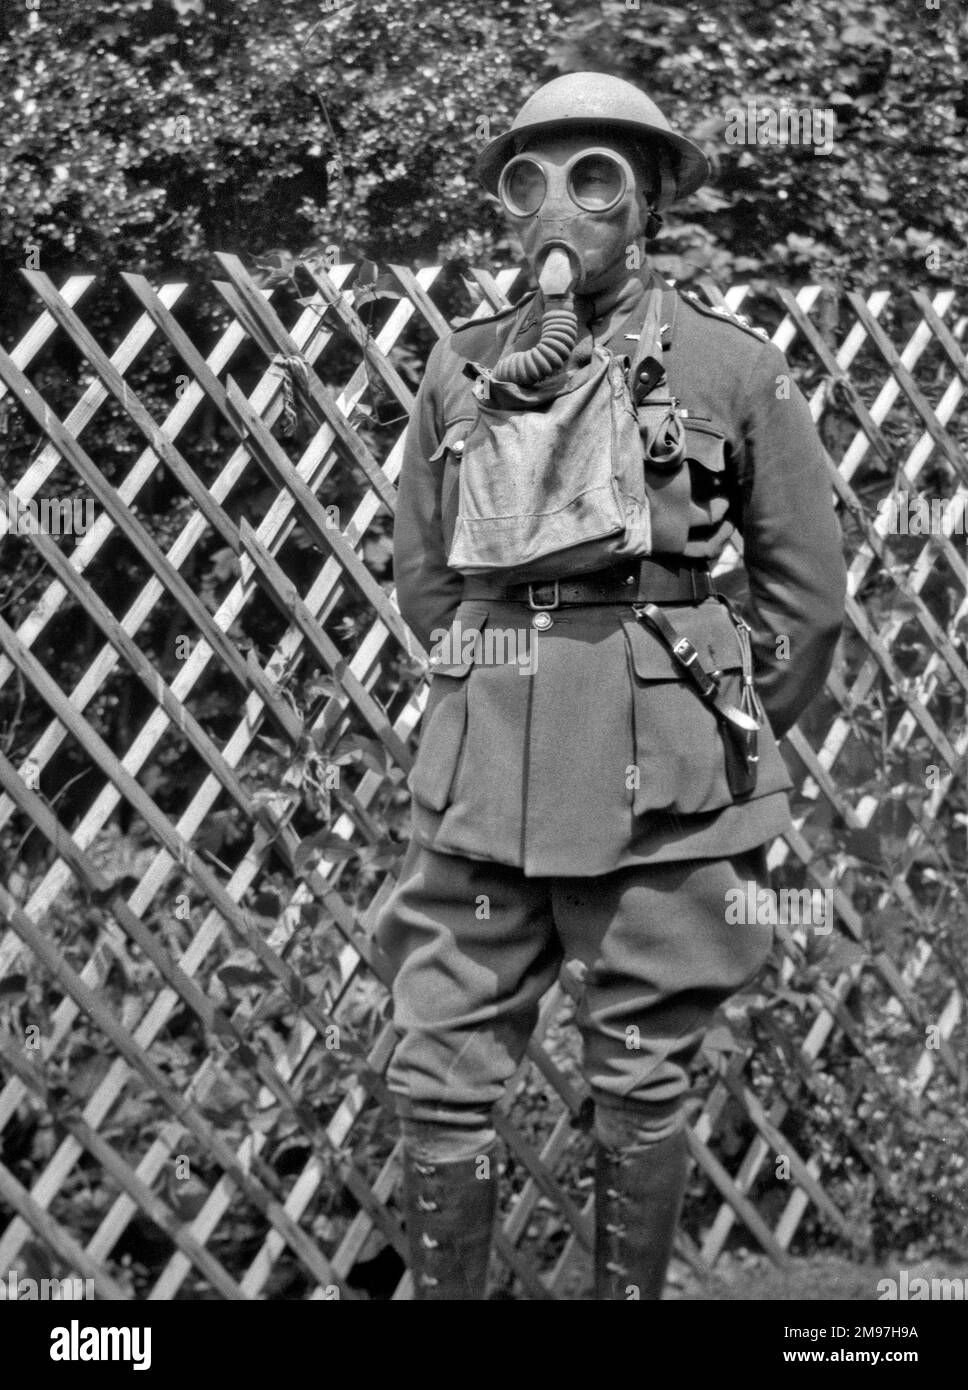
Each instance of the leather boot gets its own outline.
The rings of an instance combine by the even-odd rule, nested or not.
[[[484,1300],[497,1200],[496,1146],[473,1158],[456,1161],[429,1163],[403,1152],[403,1199],[415,1299],[425,1301]],[[490,1177],[478,1177],[481,1156],[491,1158]]]
[[[685,1187],[688,1151],[684,1128],[657,1143],[621,1150],[610,1149],[599,1141],[596,1145],[596,1203],[595,1299],[599,1300],[660,1300],[673,1245]]]

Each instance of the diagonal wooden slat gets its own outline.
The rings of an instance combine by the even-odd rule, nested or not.
[[[332,395],[315,374],[310,372],[306,380],[309,399],[332,430],[349,459],[358,465],[381,500],[393,511],[395,506],[395,493],[385,474],[357,434],[351,429]],[[258,292],[238,258],[224,253],[218,253],[218,260],[228,274],[234,290],[254,320],[275,346],[276,350],[286,355],[299,355],[297,346],[273,311],[267,300]]]

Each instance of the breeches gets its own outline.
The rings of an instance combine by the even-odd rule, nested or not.
[[[583,1071],[597,1100],[607,1106],[676,1108],[689,1086],[689,1067],[717,1007],[761,969],[773,941],[771,925],[726,923],[727,890],[768,882],[764,845],[728,858],[638,866],[591,878],[526,878],[520,869],[433,852],[411,843],[397,885],[377,924],[377,941],[394,968],[394,1020],[399,1037],[387,1076],[402,1116],[411,1120],[472,1126],[486,1125],[493,1105],[518,1066],[535,1025],[542,995],[554,983],[564,959],[577,959],[587,968],[577,1019],[584,1043]]]

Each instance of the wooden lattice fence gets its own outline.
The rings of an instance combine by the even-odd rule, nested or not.
[[[0,919],[0,1268],[89,1277],[105,1298],[410,1296],[395,1193],[398,1155],[382,1077],[392,1044],[384,965],[368,939],[405,835],[405,779],[426,694],[421,651],[397,613],[385,561],[405,424],[426,345],[449,326],[435,299],[442,269],[388,268],[382,299],[338,265],[300,300],[259,289],[236,258],[223,255],[219,330],[185,327],[186,287],[124,277],[140,311],[113,350],[98,344],[75,308],[94,278],[74,276],[59,291],[41,271],[25,273],[44,310],[0,365],[0,443],[7,451],[0,574],[17,575],[0,613],[0,690],[8,730],[0,746]],[[891,1179],[853,1133],[837,1146],[846,1116],[963,1096],[966,974],[951,946],[965,919],[952,885],[964,871],[968,596],[963,538],[968,468],[956,413],[968,383],[964,312],[953,293],[841,297],[810,287],[776,292],[773,339],[795,362],[836,464],[831,473],[849,546],[850,592],[846,637],[823,699],[785,743],[797,780],[794,831],[770,851],[777,882],[833,890],[838,927],[826,942],[799,928],[782,928],[772,973],[709,1036],[690,1135],[695,1175],[677,1253],[698,1271],[709,1270],[739,1233],[782,1265],[798,1230],[860,1247],[842,1148],[888,1201]],[[527,1298],[569,1297],[579,1289],[593,1233],[585,1134],[589,1111],[567,1022],[581,983],[569,967],[544,1003],[539,1027],[498,1119],[511,1156],[497,1256]],[[957,534],[900,535],[883,502],[900,489],[944,498]],[[94,523],[71,539],[25,523],[33,499],[82,496],[93,503]],[[76,355],[76,398],[60,418],[35,382],[59,343]],[[149,353],[161,352],[171,383],[164,419],[129,381]],[[519,273],[475,273],[482,314],[505,303]],[[813,1112],[833,1135],[828,1149],[803,1122]],[[725,296],[734,311],[753,301],[741,285]],[[883,782],[908,767],[903,798]]]

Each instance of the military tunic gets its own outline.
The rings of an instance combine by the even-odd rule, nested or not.
[[[525,604],[463,599],[464,579],[446,564],[457,514],[461,447],[476,416],[476,403],[464,366],[469,361],[492,365],[510,345],[527,347],[539,335],[541,295],[515,310],[467,324],[434,346],[405,443],[394,542],[395,574],[401,613],[428,649],[448,627],[513,631],[521,648],[533,642],[532,670],[455,659],[453,647],[436,665],[412,784],[414,841],[430,850],[519,867],[528,877],[598,875],[639,864],[730,856],[769,840],[788,826],[790,777],[776,744],[824,682],[841,628],[847,576],[825,455],[805,401],[780,350],[737,322],[681,296],[648,270],[643,281],[661,288],[670,321],[662,344],[669,389],[686,415],[686,466],[676,475],[645,469],[656,554],[716,559],[735,528],[743,535],[757,686],[771,726],[761,731],[757,787],[741,802],[730,795],[718,722],[657,637],[624,605],[558,608],[538,621]],[[714,597],[696,605],[663,605],[667,618],[695,644],[704,665],[722,671],[725,687],[739,692],[740,647],[727,609]],[[630,351],[621,333],[609,341],[613,353]]]

